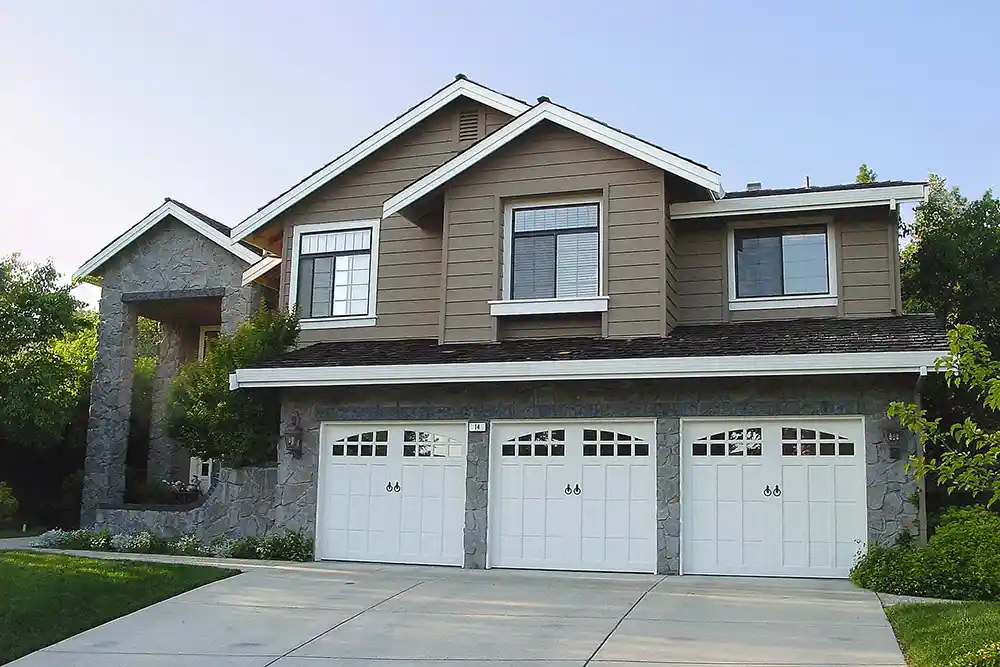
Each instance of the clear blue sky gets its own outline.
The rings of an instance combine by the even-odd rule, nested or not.
[[[1000,2],[770,2],[593,2],[320,2],[0,0],[0,254],[17,250],[33,261],[52,257],[60,271],[70,271],[171,195],[232,226],[277,194],[461,73],[528,102],[541,94],[716,168],[730,191],[759,180],[767,187],[800,186],[808,173],[814,185],[850,181],[863,160],[885,179],[922,179],[932,170],[975,197],[1000,181]]]

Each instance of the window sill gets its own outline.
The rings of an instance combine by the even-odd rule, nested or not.
[[[368,327],[376,325],[377,316],[343,316],[341,317],[306,319],[300,320],[299,326],[301,330],[333,329],[338,328]]]
[[[838,305],[838,295],[807,295],[792,297],[772,297],[741,299],[730,299],[729,304],[729,311],[735,311],[792,308],[826,307]]]
[[[539,299],[521,300],[498,300],[489,302],[491,316],[541,315],[546,314],[581,313],[607,312],[609,305],[609,296],[597,296],[595,297]]]

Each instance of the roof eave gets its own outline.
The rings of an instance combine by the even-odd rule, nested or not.
[[[893,209],[901,203],[927,201],[927,184],[912,184],[860,189],[831,190],[741,198],[704,202],[686,202],[673,204],[669,207],[671,220],[743,215],[766,214],[855,207],[886,205]]]

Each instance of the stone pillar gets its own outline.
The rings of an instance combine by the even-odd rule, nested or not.
[[[657,422],[656,447],[656,474],[657,558],[657,574],[678,574],[680,554],[680,517],[681,513],[680,496],[680,423],[678,418],[659,418]]]
[[[137,315],[133,308],[121,301],[121,292],[105,288],[102,292],[99,309],[100,319],[91,393],[81,512],[81,527],[91,526],[95,520],[97,506],[102,503],[121,503],[124,497],[125,483],[125,464],[130,423],[131,400],[137,333]]]
[[[867,496],[869,541],[892,545],[903,531],[918,537],[920,529],[917,504],[913,503],[917,496],[917,485],[913,473],[906,469],[906,461],[911,451],[905,435],[900,445],[902,449],[900,460],[893,460],[889,455],[889,448],[886,438],[886,428],[891,422],[884,412],[866,415],[865,426],[867,477]]]
[[[482,569],[486,567],[487,533],[488,475],[490,457],[488,433],[468,433],[466,499],[464,542],[464,568]]]
[[[244,287],[228,287],[222,299],[221,311],[221,334],[226,335],[232,335],[239,325],[260,309],[261,303],[265,296],[267,288],[255,283]]]
[[[171,384],[184,360],[183,331],[180,327],[166,323],[161,323],[162,337],[158,345],[156,371],[152,391],[152,404],[150,422],[149,448],[147,466],[147,479],[151,484],[164,479],[182,479],[187,481],[188,470],[179,471],[177,467],[176,445],[165,434],[165,416],[168,392]]]

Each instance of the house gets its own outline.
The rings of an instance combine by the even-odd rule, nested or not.
[[[544,98],[528,105],[461,76],[267,204],[230,230],[171,199],[79,269],[78,275],[103,279],[100,340],[88,445],[83,521],[113,528],[195,532],[207,537],[292,529],[316,536],[316,558],[464,566],[644,572],[845,577],[860,546],[921,529],[919,489],[904,464],[915,446],[885,414],[891,400],[913,400],[922,379],[947,347],[944,332],[932,316],[902,314],[897,237],[897,207],[925,198],[923,182],[894,182],[727,192],[711,168]],[[130,360],[138,314],[165,322],[157,396],[182,360],[194,358],[202,326],[230,330],[263,298],[270,307],[296,307],[302,315],[300,347],[284,356],[231,375],[233,391],[280,387],[283,425],[276,425],[277,468],[222,471],[202,505],[170,511],[122,506]],[[184,458],[159,431],[155,420],[149,467],[185,469]]]

